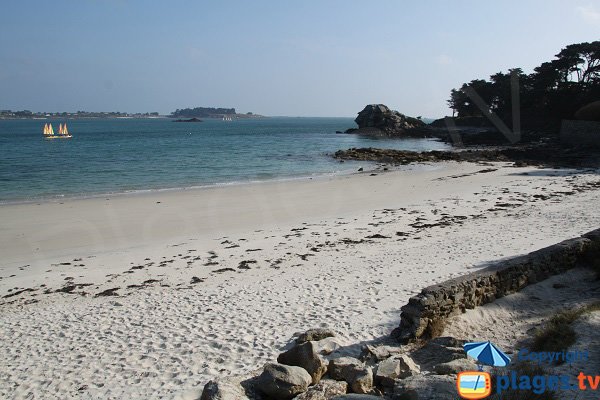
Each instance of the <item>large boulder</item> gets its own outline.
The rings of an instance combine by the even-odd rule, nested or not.
[[[256,385],[257,389],[271,398],[284,400],[291,399],[295,396],[306,391],[313,380],[306,370],[300,367],[269,363],[265,365],[263,372],[258,378]]]
[[[365,107],[358,115],[355,121],[359,127],[357,132],[381,134],[390,136],[401,135],[409,131],[425,127],[425,123],[416,118],[409,117],[396,111],[390,109],[386,106],[382,104],[370,104]]]
[[[337,381],[328,379],[324,379],[317,384],[308,388],[306,392],[300,394],[293,399],[296,400],[328,400],[335,396],[347,393],[348,386],[346,382]]]
[[[403,379],[420,373],[420,368],[408,355],[399,355],[387,359],[379,363],[375,376],[375,383],[382,386],[389,387],[393,387],[396,379]]]
[[[340,358],[330,360],[328,371],[331,378],[338,380],[343,380],[348,383],[352,392],[361,394],[368,393],[373,389],[373,376],[372,369],[366,366],[358,359],[350,357],[342,357]]]
[[[324,328],[315,328],[305,331],[307,332],[301,333],[297,338],[295,342],[299,344],[310,341],[319,341],[327,338],[336,336],[334,331]]]
[[[277,361],[282,364],[301,367],[307,371],[310,375],[312,380],[312,384],[318,383],[323,375],[327,372],[327,364],[317,352],[317,348],[314,342],[309,341],[295,346],[278,356]]]
[[[361,350],[360,359],[366,363],[372,365],[398,354],[402,351],[401,347],[397,346],[391,346],[383,345],[379,346],[365,345]]]
[[[246,400],[248,399],[242,387],[239,383],[222,379],[210,380],[204,387],[200,400]]]

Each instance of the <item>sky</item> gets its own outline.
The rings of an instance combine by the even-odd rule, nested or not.
[[[3,2],[0,17],[0,109],[43,111],[108,111],[168,113],[178,108],[195,107],[235,107],[238,112],[252,112],[265,115],[308,116],[354,116],[368,103],[382,103],[410,116],[441,117],[450,113],[446,103],[450,90],[466,82],[519,66],[528,74],[535,66],[552,59],[565,45],[600,39],[600,0],[521,0],[517,1],[445,0],[418,1],[398,0],[358,1],[351,0],[255,1],[52,0]]]

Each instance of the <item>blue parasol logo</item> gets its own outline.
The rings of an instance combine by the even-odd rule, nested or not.
[[[467,355],[477,360],[480,370],[482,370],[482,364],[490,366],[503,367],[509,365],[511,359],[497,347],[489,341],[484,342],[476,342],[466,343],[463,347]]]

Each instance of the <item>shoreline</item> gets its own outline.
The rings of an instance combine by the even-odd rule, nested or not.
[[[343,345],[367,343],[389,335],[401,319],[399,307],[423,288],[477,270],[496,260],[531,252],[600,226],[597,210],[599,184],[597,172],[510,166],[506,163],[483,164],[450,162],[433,171],[392,171],[372,176],[368,173],[325,179],[225,187],[204,190],[160,193],[37,205],[30,204],[0,207],[3,229],[0,233],[0,252],[4,255],[0,270],[0,334],[5,340],[0,357],[8,372],[0,380],[0,396],[66,398],[76,393],[93,398],[129,398],[168,397],[194,392],[214,377],[247,374],[263,363],[271,361],[295,333],[314,326],[336,330]]]
[[[253,180],[243,180],[183,186],[140,189],[133,189],[121,191],[81,194],[68,194],[49,196],[43,196],[32,199],[16,199],[0,200],[0,208],[4,206],[19,205],[39,203],[53,203],[74,200],[81,200],[110,197],[134,196],[154,193],[169,192],[180,192],[198,190],[207,190],[215,188],[250,185],[258,185],[272,183],[316,180],[347,176],[357,174],[357,175],[375,172],[384,173],[378,167],[379,163],[375,161],[365,161],[366,165],[374,167],[357,173],[356,168],[332,172],[315,173],[311,175],[296,175]],[[402,170],[404,166],[389,166],[389,171]],[[419,164],[416,166],[426,166],[432,164]]]

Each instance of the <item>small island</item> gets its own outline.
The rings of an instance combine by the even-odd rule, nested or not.
[[[171,122],[203,122],[203,120],[193,117],[195,118],[185,119],[180,119],[174,120]]]

